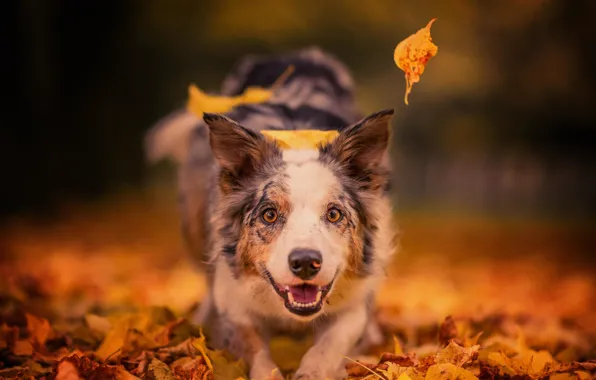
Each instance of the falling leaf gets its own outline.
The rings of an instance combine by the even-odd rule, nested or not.
[[[438,53],[438,47],[432,41],[430,29],[436,18],[434,18],[424,27],[398,44],[394,51],[394,60],[397,66],[405,72],[406,86],[406,91],[404,100],[407,106],[410,92],[414,83],[418,83],[428,61]]]

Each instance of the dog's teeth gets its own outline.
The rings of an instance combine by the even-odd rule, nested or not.
[[[316,298],[314,303],[317,304],[320,302],[322,296],[322,292],[320,289],[317,293]]]
[[[290,303],[290,304],[294,304],[295,302],[293,296],[291,292],[288,292],[288,299]]]

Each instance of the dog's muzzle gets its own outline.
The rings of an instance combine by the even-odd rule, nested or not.
[[[301,316],[310,316],[315,314],[321,310],[324,301],[331,289],[335,279],[335,276],[327,285],[321,286],[304,282],[304,283],[296,285],[283,285],[276,282],[268,270],[263,266],[263,271],[265,275],[270,282],[276,292],[284,301],[285,307],[292,313]]]

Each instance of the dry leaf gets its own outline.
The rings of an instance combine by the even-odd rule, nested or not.
[[[15,342],[12,350],[13,354],[20,356],[30,356],[33,354],[34,350],[33,346],[30,340],[26,340],[22,339],[24,340],[19,340]]]
[[[324,145],[330,142],[340,134],[336,131],[304,130],[286,131],[268,130],[264,130],[260,132],[268,139],[277,143],[280,148],[285,149],[315,149],[320,145]]]
[[[40,346],[43,346],[50,335],[51,331],[51,328],[48,320],[26,313],[25,315],[27,322],[27,328],[29,332],[31,338],[34,344],[36,343]]]
[[[210,95],[205,93],[195,85],[191,84],[188,89],[188,94],[187,109],[201,119],[205,112],[210,113],[225,113],[230,111],[235,107],[246,104],[256,104],[266,102],[272,97],[275,90],[284,83],[294,70],[293,66],[289,66],[281,75],[269,89],[251,86],[246,88],[245,92],[237,96],[230,96]]]
[[[427,380],[479,380],[474,374],[467,370],[457,366],[450,363],[442,363],[440,364],[435,364],[429,368],[425,378]]]
[[[478,356],[480,346],[478,345],[466,348],[460,346],[453,340],[449,342],[449,345],[436,354],[435,362],[439,364],[444,363],[450,363],[460,367],[475,360]]]
[[[153,359],[149,365],[148,378],[158,380],[177,380],[177,378],[166,364],[162,362],[157,359]]]
[[[407,106],[410,92],[414,83],[418,83],[428,61],[438,53],[438,47],[432,41],[430,29],[436,18],[434,18],[424,27],[398,44],[394,51],[394,60],[397,66],[405,72],[406,86],[406,91],[404,100]]]
[[[447,316],[441,325],[439,331],[439,343],[444,346],[448,345],[450,341],[457,338],[458,332],[457,328],[453,319],[451,316]]]
[[[403,355],[404,353],[403,348],[398,338],[394,335],[393,334],[394,349],[394,353],[397,355]]]
[[[70,361],[61,361],[57,368],[57,372],[55,378],[57,380],[79,380],[80,378],[77,367]]]

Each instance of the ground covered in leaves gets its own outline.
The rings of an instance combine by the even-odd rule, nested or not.
[[[93,379],[246,379],[246,365],[225,353],[210,348],[199,326],[194,326],[189,319],[205,291],[203,277],[188,260],[179,238],[174,199],[156,191],[90,206],[71,208],[50,222],[13,221],[0,231],[0,378]],[[402,249],[395,265],[387,269],[388,279],[379,294],[378,318],[387,337],[387,343],[358,358],[348,358],[347,371],[349,379],[572,379],[596,378],[596,300],[594,266],[588,259],[594,246],[590,233],[578,225],[532,221],[512,221],[424,214],[401,215]],[[282,336],[271,343],[274,359],[289,376],[312,340],[310,336],[298,342]]]

